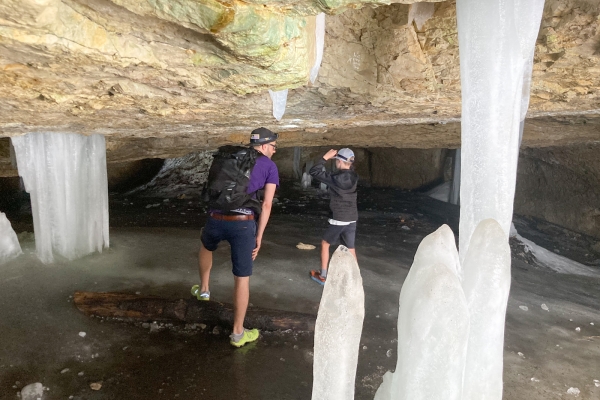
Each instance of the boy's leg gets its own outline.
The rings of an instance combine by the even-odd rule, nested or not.
[[[206,249],[201,241],[201,248],[199,252],[199,272],[201,284],[201,292],[208,292],[209,290],[210,271],[211,271],[213,259],[213,252]]]
[[[209,288],[210,274],[213,262],[213,251],[217,250],[218,244],[221,240],[221,227],[218,222],[213,220],[209,217],[205,226],[201,231],[201,246],[198,258],[199,273],[201,285],[194,285],[192,288],[192,295],[196,296],[199,300],[209,300],[210,296]]]
[[[327,278],[327,270],[328,266],[330,245],[327,241],[323,240],[322,239],[321,246],[321,269],[320,273],[323,278]]]
[[[235,284],[233,297],[234,313],[233,334],[240,334],[245,330],[243,325],[249,301],[249,277],[240,277],[234,276],[234,280]]]
[[[349,252],[353,255],[355,259],[357,259],[355,247],[356,222],[345,226],[340,236],[340,240],[342,244],[348,248]]]

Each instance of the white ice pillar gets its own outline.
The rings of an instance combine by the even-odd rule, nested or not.
[[[315,41],[315,61],[313,66],[310,71],[310,81],[314,84],[318,75],[323,56],[324,43],[325,31],[325,13],[321,13],[316,16]]]
[[[313,387],[312,400],[350,400],[354,399],[356,373],[360,341],[364,316],[364,292],[359,267],[353,255],[343,246],[339,246],[332,256],[319,308],[315,328],[314,343]]]
[[[519,140],[519,127],[521,119],[523,100],[523,90],[527,67],[531,69],[531,60],[543,9],[544,0],[457,0],[457,17],[460,59],[462,102],[461,187],[460,194],[461,210],[459,244],[461,261],[465,256],[475,227],[484,219],[492,218],[497,220],[508,238],[513,208]]]
[[[23,179],[26,189],[30,194],[37,254],[44,263],[53,262],[53,251],[69,259],[74,259],[99,250],[109,246],[108,220],[108,193],[105,142],[103,135],[86,136],[75,134],[49,133],[32,133],[12,139],[16,154],[19,174]]]
[[[0,211],[0,264],[3,264],[8,261],[22,254],[22,252],[17,236],[5,214]]]

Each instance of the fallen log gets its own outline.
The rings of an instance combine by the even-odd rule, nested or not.
[[[74,295],[74,302],[77,308],[86,315],[141,321],[166,321],[192,323],[203,323],[210,326],[215,325],[232,326],[233,320],[233,305],[214,301],[199,301],[195,299],[183,299],[171,300],[158,297],[123,293],[105,292],[90,292],[76,291]],[[314,331],[316,315],[252,307],[248,307],[245,320],[245,326],[267,331],[285,330],[306,331]]]

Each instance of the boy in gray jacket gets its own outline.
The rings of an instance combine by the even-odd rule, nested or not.
[[[324,286],[326,280],[330,245],[340,242],[356,257],[355,244],[356,222],[358,218],[357,203],[357,190],[358,175],[352,168],[355,157],[353,151],[348,148],[344,148],[338,151],[331,149],[313,166],[309,172],[312,177],[327,185],[330,196],[330,211],[329,226],[324,235],[321,245],[321,271],[311,270],[310,275],[311,279]],[[335,159],[337,171],[333,173],[324,171],[323,164],[331,158]]]

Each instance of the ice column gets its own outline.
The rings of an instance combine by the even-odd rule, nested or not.
[[[0,211],[0,264],[3,264],[12,259],[20,255],[22,252],[17,236],[5,214]]]
[[[297,146],[293,148],[293,169],[294,177],[297,179],[301,179],[302,175],[301,166],[300,167],[301,160],[302,148]]]
[[[460,184],[461,176],[460,178],[461,166],[461,152],[460,148],[455,150],[454,164],[453,169],[453,173],[450,191],[448,200],[452,204],[458,205],[460,201]]]
[[[316,46],[315,51],[315,61],[313,66],[310,71],[310,80],[313,85],[318,75],[323,56],[324,43],[325,31],[325,13],[321,13],[316,16],[315,43]]]
[[[489,218],[496,219],[504,231],[507,239],[512,216],[519,142],[519,125],[523,112],[524,82],[530,74],[531,60],[543,9],[544,0],[507,0],[499,1],[457,0],[457,17],[460,57],[462,101],[462,140],[461,151],[462,163],[460,196],[461,208],[459,247],[461,259],[465,257],[472,233],[480,221]]]
[[[410,25],[414,21],[417,26],[417,29],[420,30],[425,22],[432,17],[434,13],[435,7],[434,3],[426,2],[422,2],[418,3],[411,3],[408,16],[408,24]]]
[[[273,115],[277,121],[280,121],[285,112],[286,108],[288,89],[278,91],[274,91],[268,90],[273,104]]]
[[[424,238],[418,248],[411,268],[401,290],[398,323],[398,358],[395,373],[388,372],[384,375],[383,382],[375,396],[375,400],[460,400],[462,391],[462,378],[466,358],[469,329],[469,317],[467,304],[458,275],[458,256],[453,233],[447,225],[443,225],[438,230]]]
[[[30,194],[37,254],[44,263],[53,262],[53,251],[69,259],[74,259],[95,251],[100,251],[109,245],[108,220],[108,198],[105,141],[102,135],[83,136],[76,134],[46,133],[30,133],[30,134],[12,139],[17,157],[18,170],[25,183],[25,188]]]
[[[314,344],[313,387],[312,400],[354,400],[355,380],[360,340],[364,316],[364,294],[361,275],[356,260],[346,247],[340,245],[332,257],[319,308],[315,327]]]

